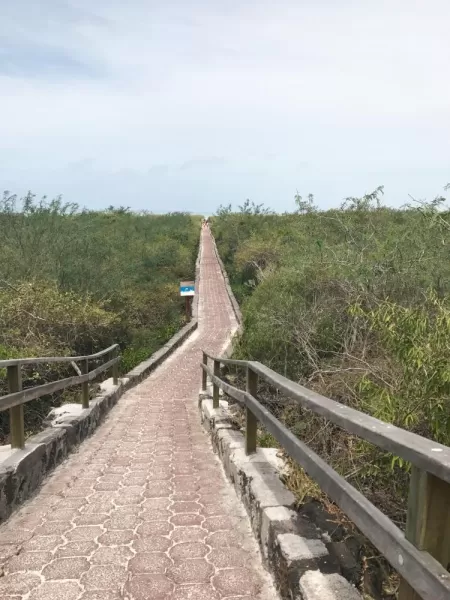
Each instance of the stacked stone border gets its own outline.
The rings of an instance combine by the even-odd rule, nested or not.
[[[222,461],[226,475],[234,486],[237,495],[244,504],[250,519],[253,532],[260,547],[264,564],[273,577],[282,600],[362,600],[359,592],[340,573],[340,564],[335,552],[329,553],[327,545],[332,541],[303,515],[295,511],[295,497],[283,484],[280,477],[284,468],[283,461],[277,457],[277,448],[258,448],[256,454],[249,456],[245,455],[245,441],[243,433],[237,429],[228,402],[221,400],[219,409],[213,409],[212,390],[210,386],[207,393],[200,392],[199,405],[202,424],[210,436],[214,450]],[[225,282],[226,288],[238,325],[236,336],[243,335],[243,319],[241,310],[232,290],[226,270],[213,237],[213,247]],[[232,339],[223,355],[228,356],[232,354],[233,344]]]
[[[81,405],[64,405],[50,413],[46,429],[27,439],[25,449],[12,451],[0,464],[0,523],[4,522],[21,504],[35,493],[47,475],[73,451],[81,442],[92,434],[124,393],[138,384],[149,375],[180,346],[198,328],[198,293],[193,300],[192,320],[178,332],[161,348],[119,380],[118,385],[114,385],[111,378],[101,383],[99,394],[92,399],[88,409],[82,409]],[[195,272],[196,289],[198,290],[200,278],[201,244],[200,242]]]
[[[280,477],[284,468],[284,463],[278,456],[278,450],[274,448],[258,448],[255,454],[246,456],[244,435],[236,428],[232,413],[233,407],[221,399],[219,409],[213,409],[211,389],[206,392],[201,392],[199,398],[200,415],[203,426],[210,436],[214,450],[221,459],[226,475],[233,485],[238,497],[243,503],[249,516],[253,532],[260,547],[264,565],[273,576],[278,592],[283,600],[362,600],[359,592],[340,573],[339,559],[326,547],[332,541],[303,515],[295,511],[295,497],[283,484]]]
[[[242,333],[243,327],[243,319],[241,310],[232,290],[230,284],[228,275],[222,260],[219,254],[215,240],[215,239],[212,235],[213,248],[218,262],[220,267],[221,271],[225,284],[228,296],[234,312],[236,320],[238,324],[237,333],[238,335]]]

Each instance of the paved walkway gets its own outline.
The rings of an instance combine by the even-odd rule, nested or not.
[[[201,427],[197,407],[200,373],[201,348],[219,354],[236,324],[207,230],[202,237],[200,324],[199,331],[147,380],[125,394],[96,433],[48,478],[38,494],[0,528],[0,565],[4,569],[0,581],[0,599],[9,600],[275,600],[276,594],[264,570],[244,512],[222,470]]]

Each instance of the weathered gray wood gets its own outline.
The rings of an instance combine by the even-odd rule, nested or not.
[[[446,600],[450,599],[450,574],[427,552],[421,551],[405,538],[404,534],[380,511],[366,498],[293,434],[251,395],[223,382],[213,374],[212,379],[216,385],[231,397],[245,405],[277,440],[287,453],[302,466],[305,470],[346,514],[361,531],[387,559],[405,580],[425,599]]]
[[[375,418],[318,394],[290,380],[258,362],[248,361],[237,361],[215,358],[224,364],[233,364],[243,366],[250,366],[260,377],[290,398],[298,402],[306,408],[326,418],[342,428],[391,453],[401,457],[422,469],[435,475],[439,478],[450,483],[450,448],[438,443]]]
[[[220,359],[220,363],[224,365],[235,366],[247,367],[248,363],[249,362],[244,360],[226,359]]]
[[[251,410],[247,405],[246,410],[246,431],[245,442],[246,454],[248,455],[256,452],[257,446],[257,419]],[[247,367],[247,374],[246,387],[247,393],[254,397],[256,399],[257,395],[258,375],[249,368],[251,367]]]
[[[112,373],[113,383],[114,385],[118,385],[119,379],[119,361],[115,361],[112,366]],[[113,349],[110,354],[110,356],[111,360],[115,359],[117,354],[117,350]]]
[[[10,408],[10,439],[11,447],[20,449],[24,448],[25,443],[24,428],[24,417],[23,406],[20,405]],[[7,368],[8,389],[12,393],[18,392],[22,389],[21,370],[20,366],[14,365]]]
[[[40,357],[32,358],[14,359],[0,360],[0,368],[5,368],[9,366],[20,365],[55,363],[59,363],[78,362],[87,359],[92,360],[100,358],[114,350],[119,348],[119,344],[115,344],[105,349],[92,355],[69,357]]]
[[[89,408],[89,381],[87,380],[82,383],[82,407],[85,408]],[[89,371],[89,369],[88,360],[84,360],[81,366],[82,374],[87,375],[88,375]]]
[[[203,368],[202,370],[202,391],[206,391],[207,389],[207,373]],[[208,358],[206,353],[204,351],[203,354],[203,364],[207,366],[207,364]]]
[[[346,430],[387,451],[399,456],[425,470],[450,483],[450,448],[441,444],[407,431],[358,411],[325,397],[289,380],[257,362],[249,362],[252,368],[259,376],[292,399],[298,401],[301,405],[326,418]]]
[[[42,396],[53,393],[57,391],[71,387],[75,385],[79,385],[87,381],[91,381],[103,372],[112,366],[114,362],[120,361],[120,356],[115,358],[100,366],[86,375],[76,376],[71,377],[38,386],[28,389],[6,395],[0,398],[0,411],[20,405],[31,401]]]
[[[219,409],[219,388],[217,384],[218,383],[213,383],[213,408],[217,409],[218,407]],[[215,377],[219,377],[220,375],[220,362],[218,361],[214,361],[214,373]]]
[[[272,415],[250,396],[246,396],[247,405],[293,459],[297,461],[305,470],[340,507],[353,522],[386,558],[391,564],[410,584],[414,589],[426,599],[442,600],[450,598],[450,575],[436,560],[427,553],[423,553],[407,540],[402,532],[380,511],[367,499],[340,476],[324,461],[286,428]]]
[[[72,361],[71,364],[78,376],[83,374],[82,371],[74,361]]]
[[[0,398],[0,410],[3,410],[29,402],[44,395],[50,394],[69,387],[80,384],[87,379],[88,375],[83,375],[81,376],[75,376],[56,381],[18,392],[9,394]]]
[[[244,407],[245,403],[246,392],[238,389],[223,381],[217,376],[215,376],[212,369],[205,365],[201,364],[202,369],[208,374],[213,384],[215,381],[221,389],[227,394],[231,397],[239,404]]]
[[[413,466],[411,474],[406,532],[406,538],[420,550],[425,550],[447,569],[450,563],[450,485],[432,475]],[[420,600],[420,597],[404,579],[400,587],[399,600]]]
[[[119,362],[120,360],[120,356],[117,356],[93,370],[89,372],[88,376],[89,380],[90,381],[94,380],[99,375],[105,371],[106,371],[111,368],[114,364]]]
[[[218,358],[213,356],[208,353],[204,352],[204,353],[207,357],[208,358],[212,360],[218,360],[221,364],[226,365],[231,365],[245,367],[248,365],[248,361],[242,360],[232,359],[222,358]]]

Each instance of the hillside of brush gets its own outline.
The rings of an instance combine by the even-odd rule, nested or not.
[[[29,193],[24,199],[5,193],[0,203],[0,359],[30,356],[80,355],[93,353],[119,342],[122,352],[121,372],[126,372],[148,357],[168,340],[186,321],[178,287],[180,280],[194,278],[199,239],[200,219],[183,213],[162,215],[136,214],[125,208],[97,211],[83,210],[77,205],[65,203],[61,198],[40,200]],[[49,408],[73,397],[75,392],[69,390],[69,396],[62,394],[32,402],[24,408],[27,432],[39,427]],[[72,367],[43,366],[24,369],[24,388],[74,374]],[[0,414],[0,440],[7,441],[9,428],[7,411]],[[6,373],[0,369],[0,395],[6,392]]]
[[[362,198],[349,198],[339,210],[318,211],[311,196],[306,202],[297,196],[298,211],[294,214],[277,215],[247,202],[236,212],[222,206],[213,221],[213,232],[244,316],[244,332],[235,352],[236,357],[260,361],[282,374],[324,395],[388,422],[448,445],[450,441],[450,217],[441,197],[428,204],[420,203],[399,210],[383,207],[381,188]],[[366,443],[268,390],[263,390],[262,397],[274,412],[302,439],[402,527],[405,521],[410,465]],[[296,477],[298,499],[318,492],[306,478]]]

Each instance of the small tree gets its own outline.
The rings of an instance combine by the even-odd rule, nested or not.
[[[305,201],[302,196],[297,192],[294,197],[295,203],[297,206],[297,214],[306,214],[308,213],[317,212],[318,208],[314,203],[314,195],[311,193],[309,193]]]
[[[346,197],[341,206],[341,210],[362,211],[378,210],[383,207],[382,203],[381,198],[384,194],[384,186],[378,186],[373,192],[366,194],[361,198],[353,197]]]
[[[269,208],[265,207],[263,203],[259,204],[254,204],[256,203],[247,199],[246,200],[243,205],[238,206],[240,213],[248,215],[265,215],[272,214],[272,212]]]

